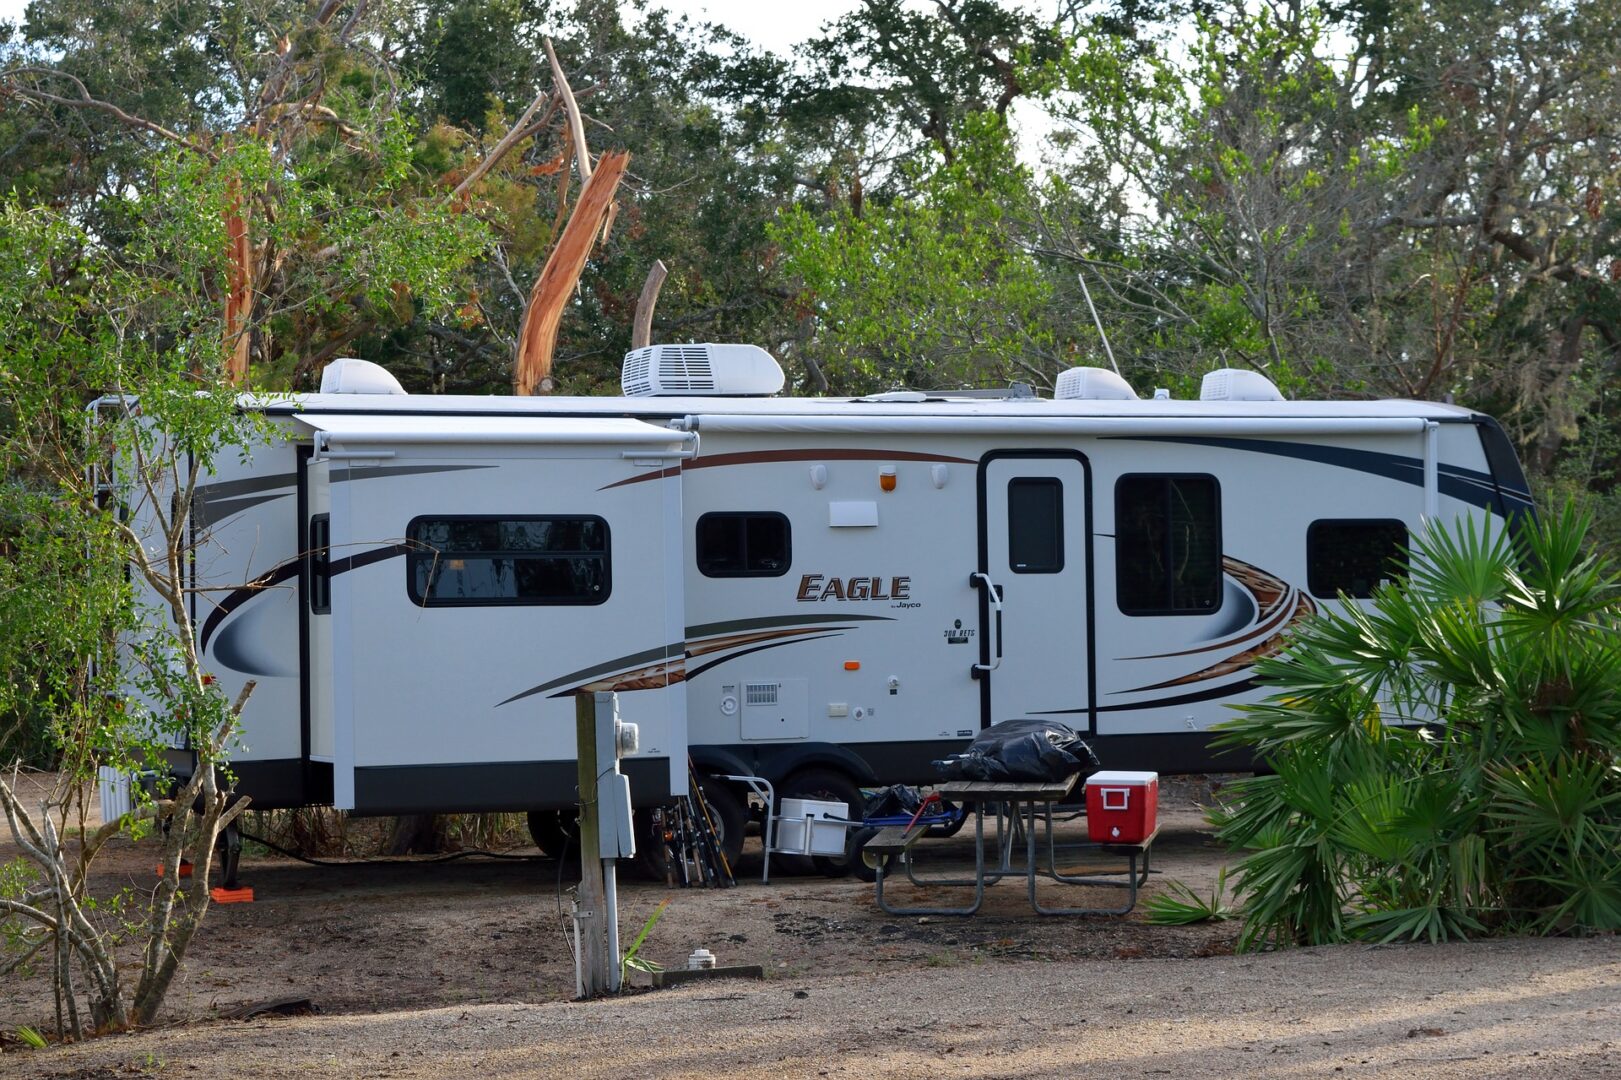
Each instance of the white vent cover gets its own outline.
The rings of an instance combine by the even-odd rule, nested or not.
[[[384,368],[374,363],[355,358],[338,358],[329,363],[322,372],[320,390],[321,394],[406,395],[405,391],[398,381]]]
[[[1054,400],[1137,400],[1138,396],[1128,383],[1119,375],[1112,370],[1095,367],[1073,367],[1059,373],[1054,386]]]
[[[627,352],[622,365],[622,391],[625,396],[768,396],[781,392],[785,380],[782,370],[768,352],[754,345],[705,343],[686,345],[654,345]]]
[[[1224,368],[1207,373],[1201,382],[1200,401],[1283,401],[1283,396],[1275,385],[1263,375],[1256,371],[1245,369]]]
[[[753,706],[777,705],[779,700],[779,684],[774,682],[768,683],[744,683],[746,705]]]

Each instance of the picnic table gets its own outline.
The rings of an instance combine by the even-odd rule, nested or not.
[[[864,850],[876,858],[876,900],[882,910],[895,915],[972,915],[982,907],[986,887],[1010,876],[1024,876],[1032,909],[1043,915],[1124,914],[1131,911],[1149,872],[1149,853],[1158,830],[1137,844],[1099,843],[1067,844],[1063,847],[1125,857],[1125,879],[1059,871],[1052,808],[1070,795],[1079,777],[1079,772],[1059,781],[1037,782],[999,781],[951,781],[937,788],[941,797],[972,809],[974,816],[974,872],[972,877],[920,877],[914,871],[916,845],[927,827],[888,827],[867,841]],[[914,886],[973,888],[972,902],[958,907],[902,907],[891,904],[885,896],[885,881],[896,865],[902,867]],[[1042,906],[1037,893],[1038,880],[1044,878],[1067,885],[1124,889],[1128,896],[1123,906],[1110,908]],[[987,859],[986,811],[990,807],[996,815],[994,863]],[[1013,857],[1022,835],[1024,862],[1017,865]],[[1046,842],[1038,848],[1038,824]],[[1044,852],[1045,860],[1038,860],[1038,851]]]

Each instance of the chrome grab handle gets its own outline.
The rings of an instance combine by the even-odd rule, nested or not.
[[[989,673],[999,668],[1002,658],[1002,620],[1003,606],[1000,591],[987,574],[982,572],[976,572],[970,575],[970,586],[983,582],[992,611],[995,634],[995,647],[991,664],[976,663],[972,665],[972,671],[976,677],[981,673]]]

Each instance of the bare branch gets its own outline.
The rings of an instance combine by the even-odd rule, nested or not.
[[[0,87],[7,92],[66,106],[101,111],[129,126],[152,133],[196,152],[211,162],[218,162],[218,157],[211,150],[195,141],[150,120],[129,113],[113,103],[94,98],[80,79],[70,73],[50,68],[23,66],[0,73],[0,80],[5,80],[5,85]],[[14,77],[25,74],[65,79],[73,84],[80,95],[76,98],[66,97],[16,82]]]
[[[590,180],[593,170],[585,137],[583,120],[578,104],[564,72],[557,58],[551,40],[547,37],[543,42],[558,92],[564,103],[568,114],[574,147],[576,152],[578,168],[583,182]]]
[[[541,90],[525,111],[494,148],[456,187],[451,194],[452,199],[458,198],[467,192],[527,134],[529,121],[549,96]]]

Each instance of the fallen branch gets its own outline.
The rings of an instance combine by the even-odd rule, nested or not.
[[[582,182],[588,182],[594,173],[585,137],[583,118],[574,94],[559,62],[550,39],[546,38],[543,42],[559,95],[562,99],[568,115],[572,137]]]
[[[485,175],[517,144],[528,131],[529,121],[547,98],[547,94],[542,90],[496,146],[456,187],[451,194],[452,199],[458,198],[464,194]]]

